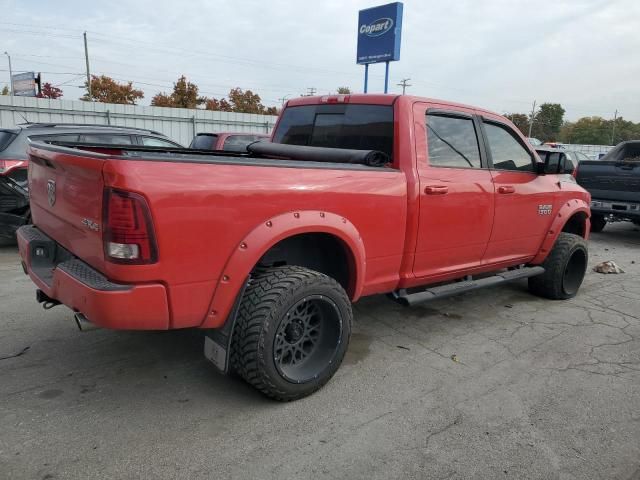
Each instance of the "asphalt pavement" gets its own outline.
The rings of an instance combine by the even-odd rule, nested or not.
[[[616,224],[591,237],[589,271],[579,296],[571,301],[550,301],[530,296],[523,281],[410,308],[401,307],[381,296],[364,299],[356,304],[354,333],[345,362],[331,382],[314,396],[285,405],[267,399],[237,378],[220,376],[203,357],[201,331],[154,332],[78,331],[69,310],[61,306],[45,312],[34,300],[35,287],[20,269],[16,246],[0,246],[0,479],[433,479],[605,479],[640,480],[640,231],[632,224]],[[595,262],[614,260],[626,273],[607,276],[590,271]]]

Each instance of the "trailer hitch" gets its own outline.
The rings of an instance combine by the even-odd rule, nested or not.
[[[45,293],[41,290],[39,288],[36,292],[36,299],[38,303],[41,303],[44,309],[48,310],[56,306],[62,304],[59,301],[50,297]]]

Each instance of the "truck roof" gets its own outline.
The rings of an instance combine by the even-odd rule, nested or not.
[[[320,96],[307,96],[294,98],[288,101],[286,107],[305,105],[312,105],[324,103],[339,103],[385,105],[392,105],[397,99],[402,98],[411,103],[420,102],[426,102],[465,108],[475,110],[494,115],[502,115],[492,111],[478,107],[450,101],[432,98],[418,96],[394,94],[357,94],[345,94],[347,95],[336,94]],[[338,100],[342,97],[342,101]]]

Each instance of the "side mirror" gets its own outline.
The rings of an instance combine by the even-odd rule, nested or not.
[[[558,169],[558,173],[563,174],[573,174],[575,167],[572,161],[565,156],[563,154],[563,158],[561,161]]]
[[[573,162],[562,152],[548,152],[544,155],[538,152],[541,157],[545,162],[536,164],[536,173],[541,175],[548,174],[572,174],[575,168]]]

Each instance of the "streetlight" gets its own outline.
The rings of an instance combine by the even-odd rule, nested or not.
[[[11,60],[10,56],[7,51],[4,51],[4,54],[7,56],[8,60],[9,67],[10,81],[10,95],[13,96],[13,82],[12,71]]]

